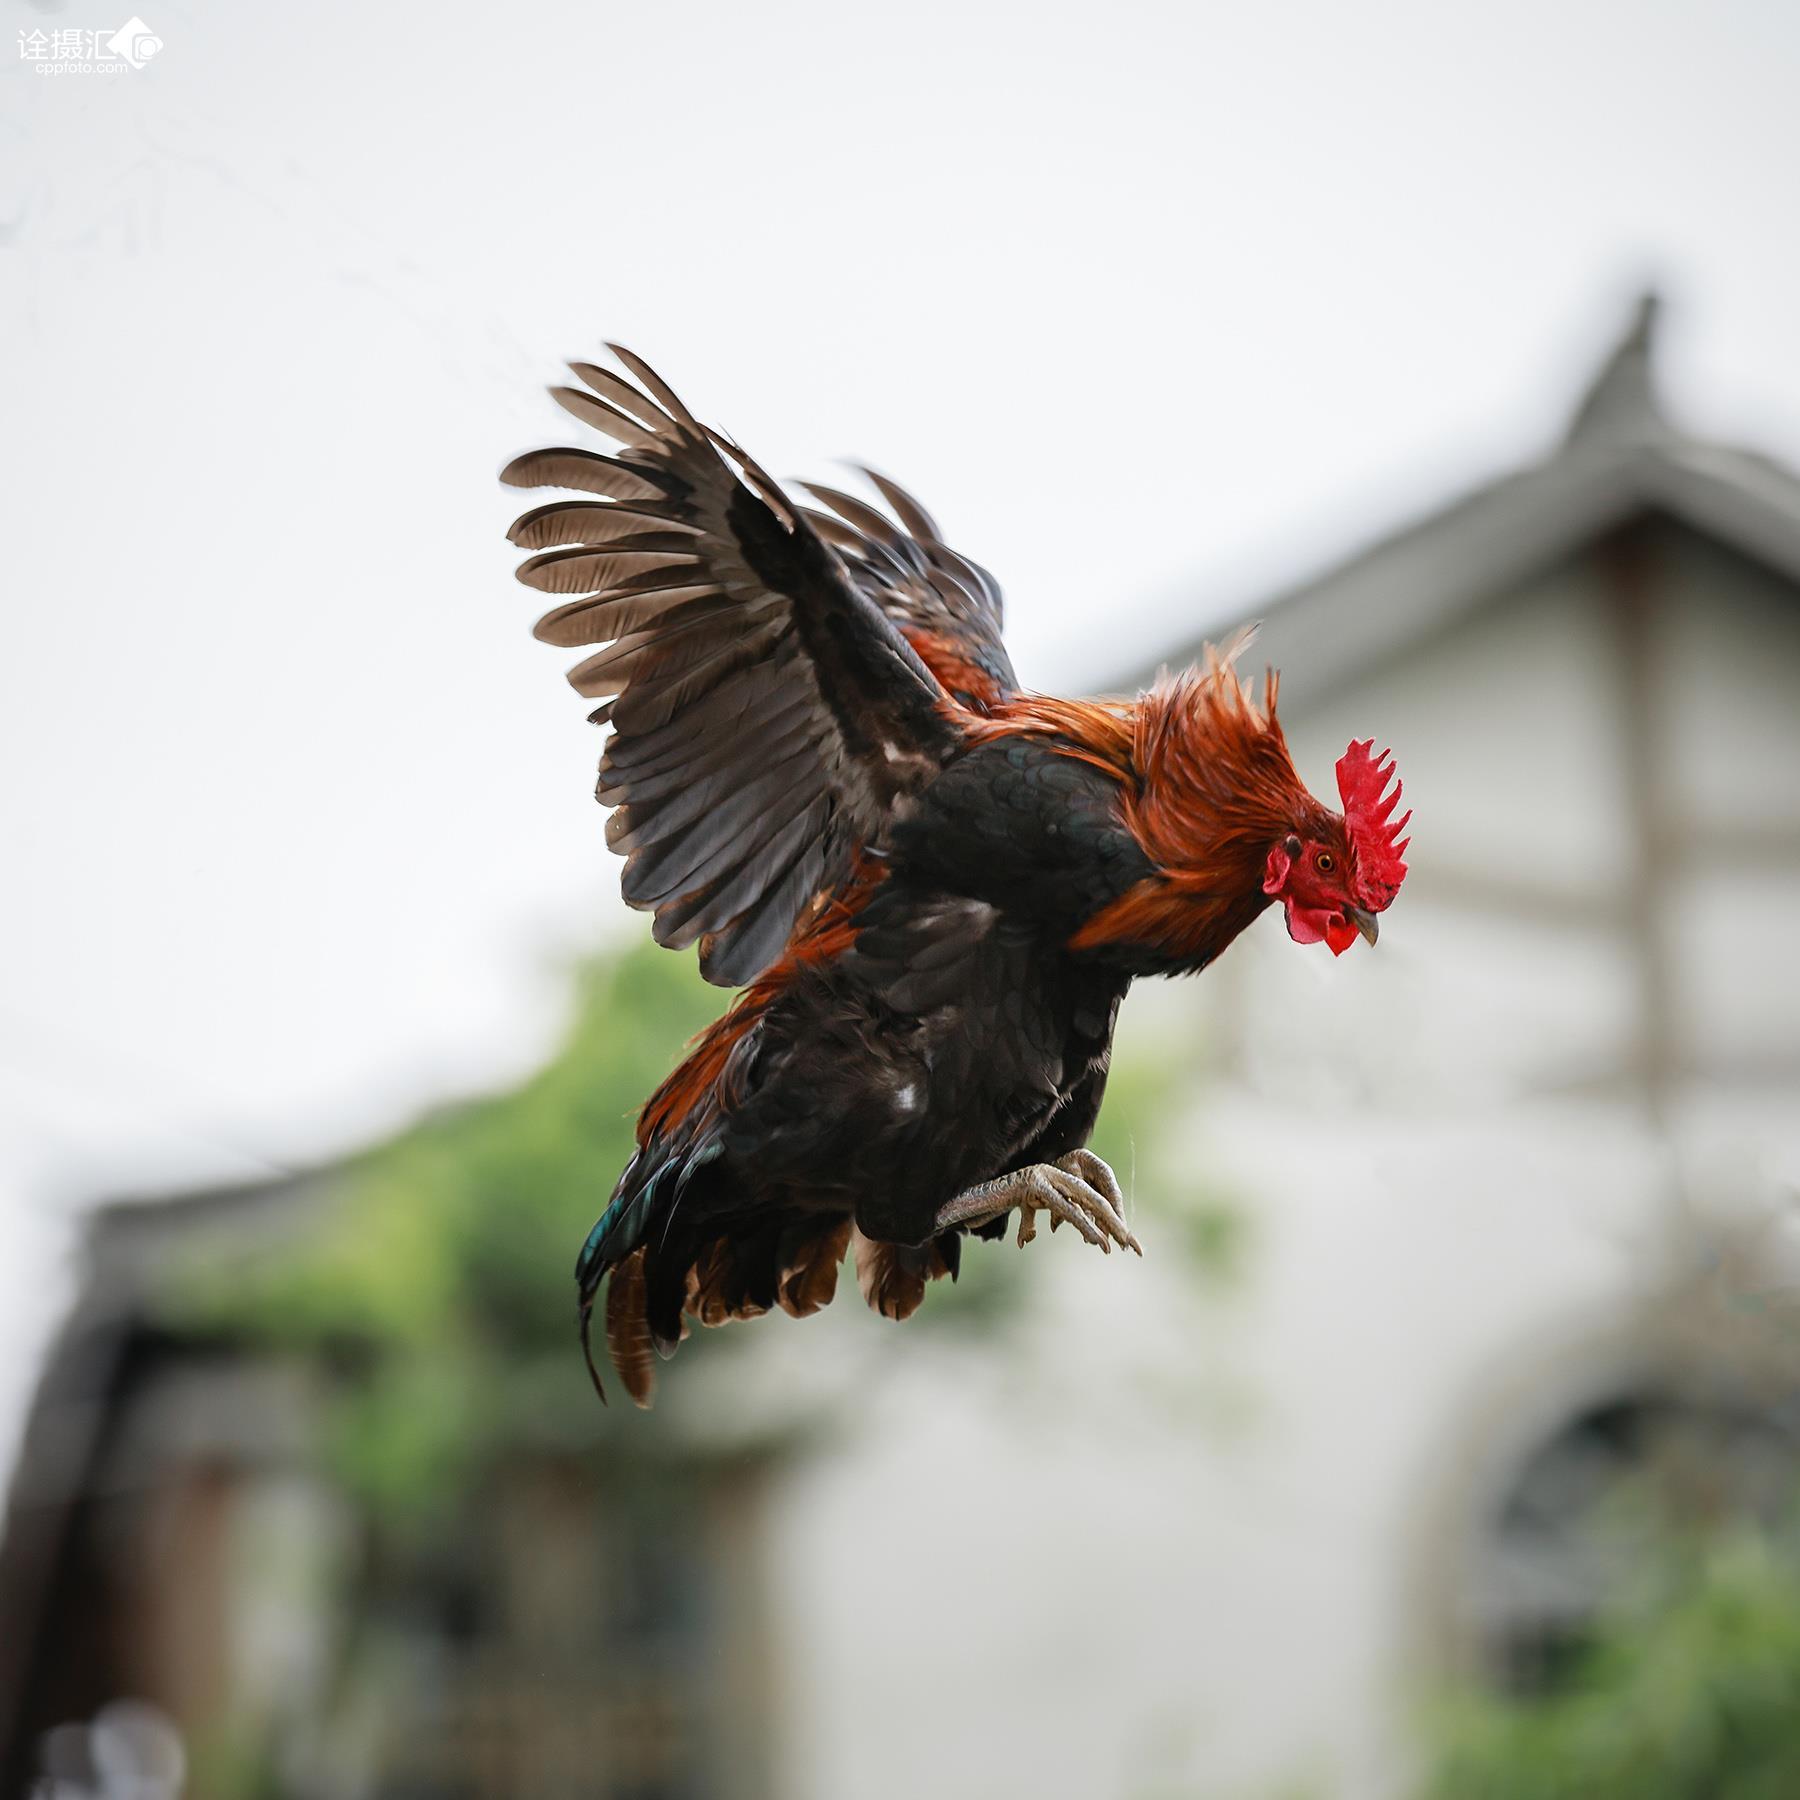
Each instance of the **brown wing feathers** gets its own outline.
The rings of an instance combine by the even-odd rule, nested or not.
[[[879,838],[893,796],[935,768],[954,736],[943,690],[870,594],[745,451],[698,422],[667,385],[629,351],[612,347],[636,382],[592,363],[570,364],[582,386],[551,389],[565,409],[621,446],[615,455],[563,448],[529,452],[502,471],[512,486],[560,486],[602,498],[551,502],[528,511],[512,526],[512,541],[534,552],[517,570],[525,584],[565,599],[538,623],[538,636],[559,646],[601,646],[570,672],[578,692],[607,701],[594,716],[614,728],[601,765],[599,798],[616,808],[607,837],[628,859],[622,888],[629,903],[655,912],[657,941],[677,947],[699,942],[703,973],[720,984],[742,985],[775,958],[808,903],[843,880],[856,846]]]
[[[626,857],[622,889],[630,904],[652,911],[659,944],[699,947],[702,972],[723,985],[753,984],[643,1110],[639,1152],[584,1247],[578,1269],[584,1347],[597,1286],[611,1268],[605,1323],[611,1355],[634,1399],[648,1403],[655,1351],[685,1332],[683,1312],[709,1325],[779,1307],[802,1316],[830,1301],[853,1229],[848,1215],[774,1212],[706,1231],[690,1209],[673,1246],[667,1236],[691,1163],[698,1167],[748,1030],[797,962],[839,955],[851,945],[896,798],[930,778],[985,713],[1017,686],[1001,640],[1000,592],[987,573],[949,548],[926,510],[887,478],[864,471],[894,515],[828,487],[810,490],[826,510],[800,509],[738,444],[701,423],[641,359],[612,345],[626,373],[582,361],[569,365],[580,386],[551,389],[563,409],[613,442],[611,453],[563,446],[526,453],[502,471],[506,483],[574,492],[523,513],[509,535],[527,555],[518,578],[559,601],[536,626],[545,642],[590,651],[568,676],[611,730],[598,775],[609,846]],[[859,1278],[872,1303],[898,1318],[916,1306],[927,1278],[956,1270],[954,1236],[916,1253],[857,1241]]]
[[[985,711],[1015,691],[1017,682],[1003,642],[1003,600],[992,575],[948,546],[931,515],[898,484],[865,466],[860,471],[882,495],[900,522],[899,526],[868,503],[830,487],[805,482],[805,489],[830,510],[803,509],[808,522],[840,553],[853,579],[900,628],[939,681],[964,704]]]

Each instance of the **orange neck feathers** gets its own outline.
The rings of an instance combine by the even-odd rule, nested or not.
[[[1271,669],[1260,703],[1232,663],[1237,647],[1208,648],[1204,665],[1160,680],[1134,702],[1079,702],[1035,696],[1016,699],[977,729],[982,738],[1029,730],[1055,736],[1075,755],[1117,776],[1123,820],[1157,870],[1089,920],[1071,941],[1072,948],[1139,947],[1156,966],[1196,968],[1211,960],[1271,902],[1262,882],[1268,850],[1287,833],[1318,831],[1331,816],[1306,791],[1294,769],[1276,711],[1278,677]]]
[[[1277,714],[1278,674],[1269,670],[1261,703],[1228,659],[1209,646],[1205,666],[1160,679],[1135,708],[1132,763],[1137,782],[1124,799],[1126,820],[1151,859],[1164,871],[1219,873],[1253,868],[1260,883],[1262,861],[1272,840],[1324,814],[1298,779]]]
[[[1295,773],[1276,711],[1278,677],[1269,670],[1261,705],[1229,658],[1209,648],[1205,665],[1159,681],[1136,705],[1132,759],[1136,782],[1126,789],[1122,809],[1128,826],[1158,870],[1087,922],[1071,941],[1074,948],[1137,947],[1154,967],[1195,970],[1211,962],[1271,902],[1262,881],[1269,847],[1289,831],[1310,829],[1325,815]]]

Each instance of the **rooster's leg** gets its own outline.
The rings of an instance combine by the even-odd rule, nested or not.
[[[983,1225],[1017,1207],[1020,1213],[1018,1240],[1021,1248],[1035,1236],[1035,1214],[1042,1210],[1050,1215],[1053,1227],[1066,1220],[1090,1242],[1109,1252],[1115,1242],[1142,1255],[1141,1246],[1122,1217],[1122,1192],[1109,1166],[1092,1152],[1077,1149],[1054,1164],[1035,1164],[972,1187],[943,1206],[936,1215],[935,1231]]]

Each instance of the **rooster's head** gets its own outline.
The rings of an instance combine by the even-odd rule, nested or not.
[[[1304,834],[1291,830],[1267,851],[1262,891],[1283,903],[1289,935],[1300,944],[1327,942],[1334,955],[1341,955],[1360,933],[1371,945],[1378,939],[1377,915],[1391,904],[1407,872],[1402,857],[1409,840],[1400,837],[1412,814],[1392,818],[1402,792],[1389,751],[1375,756],[1372,740],[1353,741],[1335,766],[1343,814],[1326,814]]]

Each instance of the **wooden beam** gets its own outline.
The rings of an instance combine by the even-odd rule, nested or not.
[[[1714,868],[1730,863],[1733,873],[1745,871],[1800,875],[1800,826],[1746,821],[1735,823],[1698,820],[1682,823],[1662,821],[1655,849],[1659,867],[1686,870],[1696,866]]]
[[[1520,879],[1486,874],[1470,868],[1447,868],[1436,862],[1413,877],[1408,896],[1416,902],[1426,902],[1558,928],[1585,931],[1622,931],[1629,923],[1629,910],[1622,892],[1580,892]]]
[[[1662,1072],[1671,1092],[1699,1085],[1754,1091],[1757,1098],[1786,1099],[1800,1084],[1800,1056],[1790,1050],[1769,1048],[1710,1054],[1679,1055]],[[1531,1097],[1615,1100],[1626,1098],[1650,1081],[1654,1073],[1640,1054],[1630,1052],[1615,1059],[1599,1059],[1579,1068],[1573,1065],[1561,1076],[1550,1070],[1525,1082],[1523,1091]]]
[[[1674,1062],[1673,983],[1663,928],[1668,873],[1656,856],[1657,845],[1668,838],[1671,818],[1661,760],[1664,740],[1656,714],[1656,611],[1667,547],[1655,521],[1640,518],[1618,530],[1595,551],[1617,655],[1627,817],[1632,839],[1634,868],[1626,888],[1627,928],[1638,972],[1645,1095],[1653,1117],[1661,1123]]]

